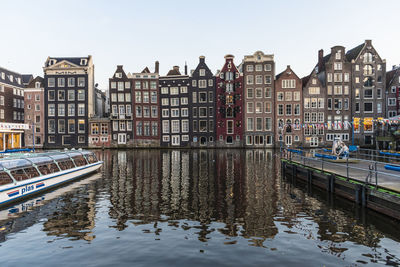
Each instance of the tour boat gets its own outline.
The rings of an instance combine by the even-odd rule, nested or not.
[[[98,160],[93,152],[77,150],[64,151],[11,155],[0,160],[0,206],[4,205],[48,189],[97,171],[101,166],[103,162]]]

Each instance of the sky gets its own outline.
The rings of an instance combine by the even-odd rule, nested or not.
[[[342,45],[348,50],[370,39],[382,58],[386,59],[388,71],[395,65],[400,65],[400,33],[398,25],[399,0],[374,1],[370,0],[337,0],[333,1],[313,0],[260,1],[252,0],[240,1],[232,0],[228,1],[218,0],[183,1],[175,0],[132,1],[72,0],[66,1],[44,0],[0,0],[0,66],[19,73],[43,76],[43,65],[48,56],[57,57],[76,57],[92,55],[95,66],[95,80],[101,89],[108,89],[108,79],[114,74],[117,65],[123,65],[125,72],[141,72],[147,65],[153,72],[156,59],[160,62],[160,74],[164,75],[176,64],[183,70],[186,61],[189,70],[196,68],[200,55],[206,56],[206,62],[214,73],[223,66],[225,54],[234,54],[237,66],[245,55],[251,55],[258,50],[275,55],[276,67],[276,74],[281,73],[289,64],[299,77],[309,75],[316,63],[319,49],[324,49],[325,54],[330,53],[330,48],[336,45]]]

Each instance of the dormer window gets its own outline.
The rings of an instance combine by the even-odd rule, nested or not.
[[[20,84],[21,84],[21,78],[18,77],[17,79],[17,83]]]
[[[12,83],[14,78],[13,75],[9,75],[9,79]]]
[[[122,78],[122,73],[118,72],[115,74],[116,79],[117,78]]]
[[[4,81],[5,77],[5,73],[3,71],[1,74],[1,77]]]
[[[87,63],[87,59],[81,59],[80,64],[81,65],[86,65]]]
[[[50,59],[49,64],[49,66],[54,65],[56,62],[56,60],[54,59]]]

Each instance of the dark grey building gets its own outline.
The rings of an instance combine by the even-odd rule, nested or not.
[[[174,66],[168,73],[166,76],[159,76],[159,82],[161,105],[160,104],[161,113],[161,138],[160,142],[161,146],[168,147],[189,146],[190,142],[190,137],[191,127],[189,119],[190,119],[189,98],[190,94],[189,92],[190,80],[187,74],[187,68],[185,65],[185,75],[182,75],[179,70],[179,66]]]
[[[129,145],[133,145],[133,123],[132,100],[132,86],[131,79],[127,77],[122,65],[118,65],[116,70],[113,76],[109,80],[109,88],[111,112],[110,116],[111,122],[111,132],[112,144],[117,145],[124,146]]]
[[[392,70],[386,72],[386,83],[387,101],[386,99],[387,107],[387,113],[386,117],[389,118],[397,116],[400,112],[400,66],[393,66]]]
[[[304,147],[316,147],[325,145],[325,110],[326,112],[325,100],[327,96],[326,93],[326,87],[324,87],[323,83],[318,76],[316,67],[309,76],[302,78],[303,88],[303,121],[305,125],[303,128],[304,139],[303,144]]]
[[[376,119],[386,117],[386,61],[381,58],[373,46],[371,40],[366,40],[364,43],[350,50],[346,54],[347,61],[351,63],[352,69],[352,110],[354,125],[354,135],[355,143],[359,145],[366,146],[374,145],[374,135],[376,128]]]
[[[48,57],[45,63],[44,70],[44,89],[45,121],[45,141],[44,146],[48,148],[62,148],[87,147],[88,143],[88,118],[93,116],[95,112],[94,71],[94,67],[91,56],[86,57],[76,57],[62,58]]]
[[[200,146],[206,146],[211,147],[215,145],[215,87],[215,78],[212,72],[205,63],[205,56],[199,56],[199,63],[195,70],[191,73],[189,89],[190,94],[189,101],[190,110],[189,112],[191,127],[190,135],[191,145],[195,147]]]
[[[325,134],[325,143],[330,147],[335,138],[339,138],[346,142],[350,141],[351,135],[351,124],[352,119],[351,106],[351,64],[345,54],[345,48],[342,46],[335,46],[331,48],[331,53],[325,56],[323,54],[323,50],[320,50],[318,56],[318,62],[316,69],[318,78],[322,81],[321,85],[326,92],[324,93],[325,97],[324,106],[325,108],[324,121],[326,121]]]

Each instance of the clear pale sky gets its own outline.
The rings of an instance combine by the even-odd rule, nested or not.
[[[387,70],[400,63],[400,35],[399,24],[400,0],[375,1],[369,0],[302,1],[298,0],[274,1],[214,1],[205,0],[195,1],[107,1],[1,0],[0,5],[0,66],[23,74],[30,73],[43,76],[42,68],[47,56],[93,56],[95,67],[95,79],[101,89],[108,88],[108,78],[112,76],[117,65],[123,65],[126,72],[139,72],[147,65],[153,72],[155,59],[160,61],[160,73],[164,76],[173,65],[178,65],[183,69],[186,60],[189,71],[197,66],[199,55],[206,55],[206,62],[213,72],[222,67],[225,54],[235,54],[235,63],[239,64],[244,56],[259,50],[275,55],[277,75],[289,64],[300,77],[308,75],[316,63],[318,50],[322,48],[328,54],[332,46],[342,45],[350,49],[370,39],[382,58],[387,59]]]

